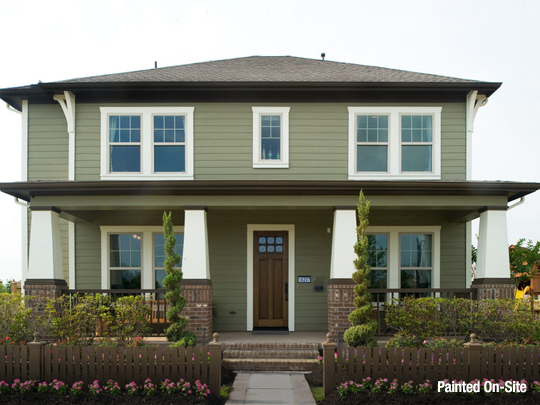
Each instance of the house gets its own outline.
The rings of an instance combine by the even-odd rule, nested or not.
[[[351,307],[356,215],[356,206],[361,188],[371,203],[370,244],[378,253],[372,264],[373,286],[393,288],[464,288],[470,285],[470,220],[481,218],[475,286],[482,297],[510,296],[514,290],[509,271],[505,213],[509,205],[540,188],[536,183],[470,181],[472,125],[476,112],[502,84],[352,64],[292,57],[265,57],[255,56],[0,89],[0,98],[22,113],[25,168],[24,181],[0,184],[0,190],[28,204],[28,260],[24,287],[27,293],[53,297],[68,289],[152,289],[161,285],[163,274],[161,219],[164,210],[172,211],[182,265],[190,328],[198,331],[249,331],[259,328],[278,328],[293,331],[329,330],[334,336],[348,326],[347,315]]]

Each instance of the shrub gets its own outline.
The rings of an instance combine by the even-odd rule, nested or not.
[[[191,331],[183,331],[182,336],[178,341],[172,344],[173,347],[182,347],[195,346],[197,343],[197,336]]]
[[[16,345],[25,343],[33,340],[33,333],[37,331],[41,331],[40,318],[36,316],[32,308],[27,303],[33,298],[29,297],[24,297],[20,294],[0,293],[0,344]]]
[[[109,308],[102,308],[101,314],[105,327],[105,334],[111,337],[115,337],[115,341],[117,345],[126,346],[138,346],[142,345],[140,336],[148,333],[150,329],[149,324],[149,317],[151,313],[151,309],[143,296],[125,296],[117,299],[111,304]]]

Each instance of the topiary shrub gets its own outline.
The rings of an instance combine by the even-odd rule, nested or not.
[[[188,321],[181,314],[187,302],[183,296],[180,286],[183,275],[182,271],[175,267],[180,261],[182,257],[174,252],[174,248],[176,241],[173,229],[172,218],[172,212],[168,214],[164,211],[163,218],[164,235],[165,243],[164,250],[166,258],[164,264],[164,268],[167,275],[162,282],[167,290],[165,297],[168,301],[169,309],[166,314],[171,325],[164,331],[168,341],[178,342],[185,338],[184,342],[193,342],[192,346],[196,345],[196,338],[193,333],[185,330]]]
[[[373,309],[371,301],[371,296],[367,291],[369,283],[367,277],[370,271],[370,267],[367,263],[368,259],[368,238],[366,232],[367,227],[369,223],[368,218],[370,205],[361,191],[359,196],[358,213],[359,224],[357,228],[357,232],[358,240],[354,246],[357,257],[354,261],[354,265],[356,270],[351,277],[356,284],[354,288],[355,294],[354,305],[358,308],[349,314],[348,318],[352,326],[344,332],[344,341],[350,346],[376,346],[377,344],[373,338],[377,327],[377,322],[371,316]]]

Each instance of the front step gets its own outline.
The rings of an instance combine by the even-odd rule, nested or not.
[[[243,343],[231,343],[225,344],[225,349],[223,353],[223,365],[228,369],[235,371],[312,371],[318,363],[317,357],[319,354],[319,343],[313,343],[271,342],[245,342]]]

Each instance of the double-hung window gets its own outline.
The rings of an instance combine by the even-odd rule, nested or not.
[[[440,179],[441,173],[441,115],[442,107],[349,107],[349,157],[348,172],[350,180],[383,179]]]
[[[193,179],[193,107],[101,107],[101,178],[114,180],[167,179],[179,180],[184,179]]]
[[[253,168],[289,168],[289,113],[290,107],[252,107],[253,113]]]
[[[163,288],[163,281],[165,277],[164,262],[165,261],[163,228],[159,226],[101,226],[101,261],[102,265],[101,282],[102,289],[154,289]],[[182,257],[183,251],[184,238],[182,226],[175,226],[173,230],[177,241],[173,250]],[[181,261],[176,267],[181,269]]]
[[[374,289],[387,289],[388,267],[388,234],[370,234],[368,237],[368,264],[371,268],[369,275],[368,273],[369,288]],[[381,303],[385,301],[385,293],[380,293],[378,294],[372,294],[372,301],[375,303]]]

